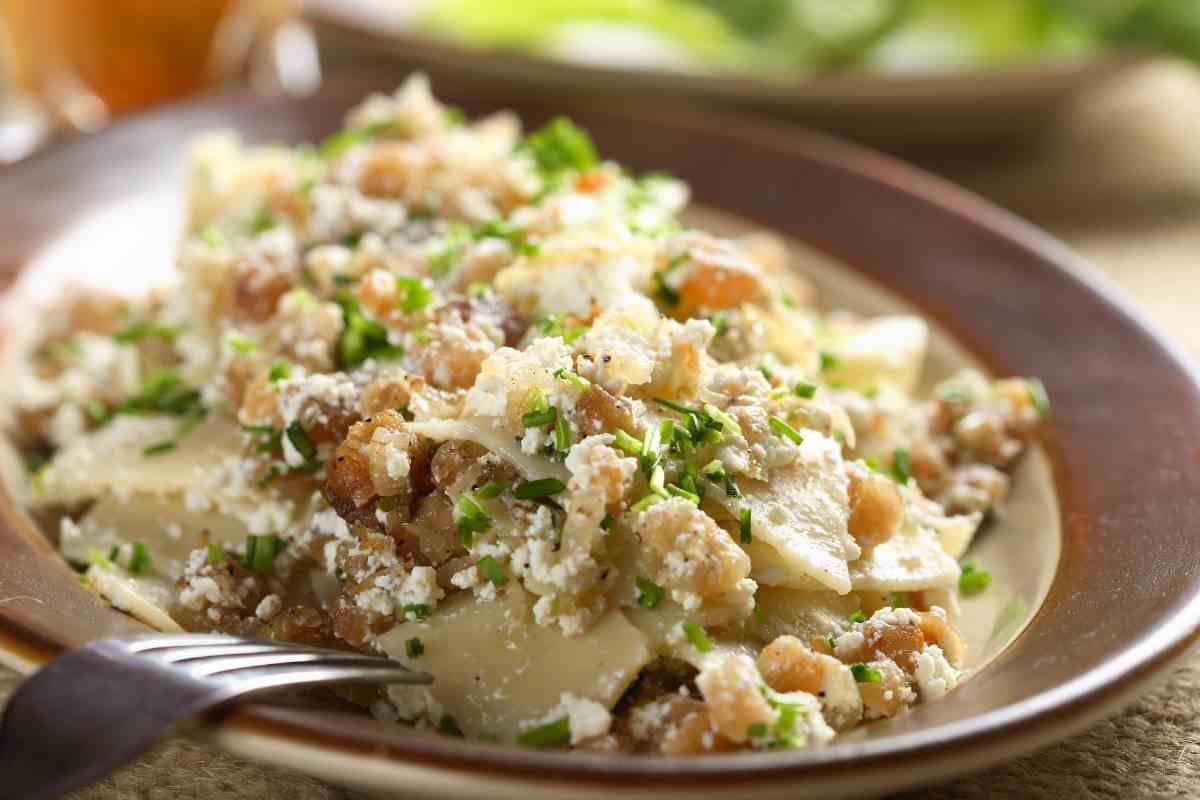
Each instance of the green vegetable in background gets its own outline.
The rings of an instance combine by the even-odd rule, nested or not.
[[[647,33],[679,50],[698,69],[788,74],[803,71],[862,68],[893,72],[925,72],[983,68],[1015,63],[1082,58],[1106,47],[1132,47],[1175,54],[1200,61],[1200,0],[510,0],[500,4],[485,0],[444,0],[433,4],[417,27],[473,45],[573,55],[575,44],[557,48],[566,25],[605,24]],[[605,55],[607,40],[600,39],[599,52]]]

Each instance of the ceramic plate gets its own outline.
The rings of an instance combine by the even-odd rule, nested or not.
[[[890,160],[816,135],[726,117],[588,111],[575,114],[606,154],[637,169],[665,169],[692,183],[705,224],[734,229],[769,227],[794,242],[797,266],[815,281],[829,304],[874,312],[913,307],[935,324],[928,378],[969,363],[999,374],[1041,375],[1055,404],[1049,433],[1022,465],[1006,514],[980,537],[971,554],[995,572],[995,586],[967,603],[974,673],[951,697],[816,750],[725,755],[688,760],[519,750],[426,735],[343,714],[263,706],[242,707],[202,731],[219,745],[242,755],[306,771],[331,781],[406,796],[517,798],[652,797],[825,797],[884,792],[1003,760],[1062,736],[1126,702],[1188,649],[1200,631],[1200,574],[1193,539],[1200,520],[1200,385],[1181,355],[1058,242],[961,190]],[[35,299],[68,278],[136,287],[167,267],[182,220],[185,141],[205,128],[232,127],[254,142],[318,140],[338,127],[342,113],[368,91],[391,88],[404,76],[392,73],[341,78],[306,100],[261,99],[244,93],[228,94],[136,118],[0,173],[5,212],[0,217],[0,274],[19,277],[4,302],[0,346],[29,317]],[[9,496],[0,501],[0,661],[29,671],[65,647],[138,627],[81,588]],[[486,94],[442,84],[438,94],[474,113],[513,106],[534,126],[557,110],[500,92]]]

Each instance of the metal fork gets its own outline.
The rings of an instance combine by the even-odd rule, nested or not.
[[[150,748],[176,724],[250,694],[281,688],[341,682],[427,684],[433,679],[386,658],[221,635],[182,635],[100,640],[60,656],[21,685],[11,697],[0,726],[0,798],[35,800],[56,797],[103,777]]]

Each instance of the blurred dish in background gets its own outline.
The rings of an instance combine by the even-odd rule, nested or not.
[[[403,17],[411,31],[442,37],[468,46],[511,49],[569,62],[616,67],[750,74],[763,77],[790,79],[799,74],[855,69],[893,74],[936,73],[1084,59],[1115,46],[1134,45],[1200,59],[1200,5],[1193,0],[747,0],[507,0],[374,0],[373,5]]]
[[[153,0],[0,0],[0,57],[6,83],[0,96],[0,163],[21,157],[41,142],[53,124],[80,132],[99,129],[110,117],[194,93],[206,87],[248,74],[257,86],[303,91],[315,88],[320,76],[314,44],[298,41],[295,0],[188,0],[182,3]]]
[[[1037,129],[1071,92],[1155,51],[1187,55],[1200,60],[1200,4],[1192,0],[732,0],[362,0],[306,0],[306,12],[316,21],[327,61],[361,60],[369,50],[406,66],[431,69],[437,77],[503,81],[541,92],[556,92],[574,104],[615,101],[703,105],[726,104],[804,120],[875,144],[1007,137]]]

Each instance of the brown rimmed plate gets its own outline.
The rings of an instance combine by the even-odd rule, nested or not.
[[[866,311],[911,304],[936,324],[934,369],[975,361],[997,373],[1041,375],[1056,405],[1049,435],[1018,480],[1032,516],[990,529],[978,544],[1005,579],[989,593],[1001,607],[967,609],[990,624],[978,670],[953,696],[819,750],[732,755],[686,760],[534,752],[418,734],[363,718],[265,706],[241,707],[204,730],[220,745],[240,754],[307,771],[328,780],[412,796],[593,798],[618,791],[632,797],[833,796],[888,791],[999,761],[1065,735],[1128,701],[1186,651],[1200,632],[1200,575],[1192,537],[1200,528],[1200,381],[1181,355],[1058,242],[962,191],[890,160],[816,135],[727,118],[590,111],[574,113],[608,155],[638,169],[666,169],[689,181],[702,205],[721,210],[721,224],[764,226],[803,244],[802,264],[836,305],[862,306]],[[308,100],[264,99],[236,92],[137,118],[0,173],[0,267],[6,276],[25,270],[20,292],[45,290],[61,275],[86,275],[110,284],[145,281],[143,265],[166,266],[180,220],[185,140],[200,130],[232,126],[251,141],[313,141],[337,128],[343,111],[369,91],[393,87],[403,76],[374,74],[336,80]],[[84,591],[8,497],[0,503],[0,660],[28,671],[65,647],[137,626]],[[439,94],[473,113],[512,106],[535,125],[556,110],[522,97],[461,91],[442,85]],[[7,303],[3,334],[10,339],[33,306]]]

